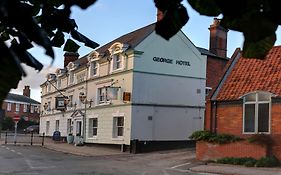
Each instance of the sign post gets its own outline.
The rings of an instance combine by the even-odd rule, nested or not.
[[[16,144],[17,132],[17,126],[18,122],[20,119],[20,117],[18,116],[16,116],[13,118],[15,123],[15,127],[14,140],[14,144]]]

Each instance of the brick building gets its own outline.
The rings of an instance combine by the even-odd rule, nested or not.
[[[274,155],[281,159],[281,115],[280,111],[281,107],[281,58],[281,46],[276,46],[271,49],[264,60],[256,59],[246,59],[241,56],[241,52],[238,48],[233,55],[229,63],[222,79],[212,96],[210,101],[208,101],[207,105],[205,121],[205,129],[213,131],[212,132],[233,134],[242,137],[250,137],[254,135],[264,135],[271,138],[273,145],[269,151]],[[246,155],[240,155],[241,158]]]
[[[23,95],[13,94],[14,93],[9,93],[4,101],[2,107],[3,112],[4,110],[4,116],[14,118],[15,116],[19,116],[24,119],[27,120],[39,122],[39,114],[40,103],[30,98],[30,88],[29,86],[25,86],[25,87],[23,90]]]

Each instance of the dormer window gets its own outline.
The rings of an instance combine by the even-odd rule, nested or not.
[[[112,71],[114,71],[119,70],[123,68],[123,59],[121,55],[122,54],[115,54],[114,56],[113,54],[112,61]]]
[[[108,50],[111,56],[111,72],[118,71],[118,70],[122,70],[124,67],[124,52],[128,49],[128,45],[126,44],[121,43],[117,42],[118,43],[114,43]]]
[[[271,99],[272,93],[259,91],[247,94],[243,97],[244,104],[243,105],[243,133],[248,134],[271,133],[270,132],[270,126],[271,106]]]
[[[91,72],[90,71],[91,76],[97,76],[98,74],[98,63],[96,62],[91,62],[90,70]]]

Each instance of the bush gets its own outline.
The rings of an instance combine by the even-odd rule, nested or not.
[[[250,165],[254,166],[257,161],[258,160],[253,159],[255,158],[248,157],[242,158],[226,157],[227,158],[222,158],[217,160],[216,162],[218,163],[225,164],[241,165],[245,165],[246,167],[246,165],[250,166]]]
[[[218,134],[212,133],[208,131],[196,131],[192,133],[192,135],[188,138],[198,141],[203,141],[211,143],[224,144],[239,141],[243,140],[242,138],[234,136],[235,135],[225,134]]]
[[[280,164],[279,160],[274,156],[269,156],[271,157],[264,157],[258,160],[256,164],[256,167],[272,167],[279,166]]]
[[[2,122],[2,130],[10,130],[14,129],[14,126],[15,124],[12,118],[10,117],[4,117],[3,121]]]
[[[227,157],[216,160],[216,163],[225,164],[239,165],[243,165],[249,167],[254,167],[252,166],[261,167],[272,167],[279,166],[280,164],[279,160],[274,156],[270,156],[272,157],[264,157],[258,160],[255,159],[250,157],[241,158]]]

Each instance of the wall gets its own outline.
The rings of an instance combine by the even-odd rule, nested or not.
[[[204,142],[200,141],[196,143],[196,159],[205,161],[208,160],[215,160],[220,158],[229,157],[235,157],[239,158],[244,157],[250,157],[254,158],[259,159],[262,157],[266,156],[266,148],[262,146],[255,144],[250,144],[250,143],[246,141],[236,142],[228,144],[221,144],[221,145]]]
[[[194,131],[203,129],[203,121],[204,109],[195,108],[191,108],[185,107],[186,108],[175,107],[171,107],[149,106],[142,105],[144,106],[133,106],[132,113],[132,131],[131,139],[146,140],[161,141],[165,141],[188,140],[188,138]]]

